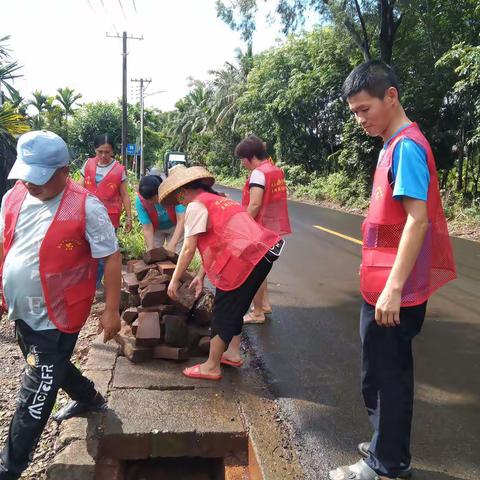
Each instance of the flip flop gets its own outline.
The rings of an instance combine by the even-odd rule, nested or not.
[[[245,361],[241,360],[237,362],[235,362],[226,358],[223,355],[221,358],[221,362],[219,363],[226,365],[239,368],[243,366],[244,362]]]
[[[265,319],[265,315],[263,315],[263,318],[259,318],[258,316],[254,315],[250,312],[251,313],[247,313],[243,318],[244,324],[261,324],[265,323],[266,317]]]
[[[272,309],[263,309],[263,313],[266,315],[271,315],[273,313]],[[250,310],[250,312],[253,312],[253,306]]]
[[[340,467],[336,469],[329,472],[329,480],[381,480],[386,478],[379,475],[364,462],[364,460],[360,460],[360,461],[353,465]]]
[[[182,373],[187,377],[195,379],[197,379],[212,380],[217,381],[222,379],[222,375],[213,375],[205,374],[201,373],[200,367],[200,363],[191,367],[185,368]]]

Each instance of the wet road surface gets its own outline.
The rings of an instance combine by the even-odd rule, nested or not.
[[[297,446],[308,480],[325,479],[331,467],[357,462],[356,444],[370,439],[371,431],[361,399],[359,374],[360,366],[359,313],[361,301],[359,291],[358,271],[361,254],[361,245],[313,227],[318,225],[359,240],[362,217],[291,201],[289,207],[294,234],[288,237],[282,257],[275,265],[268,279],[274,313],[265,325],[250,325],[245,328],[252,344],[263,360],[265,377],[295,432]],[[430,300],[422,333],[414,340],[416,384],[416,396],[412,442],[414,478],[420,480],[480,480],[480,244],[455,238],[453,242],[459,278],[444,287]],[[239,190],[223,188],[233,199],[240,200]]]

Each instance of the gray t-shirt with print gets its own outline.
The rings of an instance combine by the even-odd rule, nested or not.
[[[47,201],[42,201],[32,196],[27,193],[19,214],[15,230],[14,240],[5,260],[3,271],[3,290],[8,306],[8,318],[13,321],[20,319],[24,320],[33,330],[44,330],[56,328],[48,317],[39,272],[39,250],[43,239],[58,209],[63,193]],[[118,249],[118,241],[104,205],[95,196],[89,195],[86,201],[86,238],[90,245],[93,258],[101,258],[115,253]],[[2,199],[0,219],[0,235],[3,240],[4,222],[4,203],[10,191]]]
[[[110,163],[106,165],[102,165],[98,164],[96,170],[96,184],[98,185],[106,176],[112,169],[115,163],[115,159],[113,159]],[[82,177],[85,177],[85,171],[86,163],[88,162],[85,162],[80,171]],[[127,176],[125,170],[124,170],[122,174],[122,182],[123,182],[127,180]]]

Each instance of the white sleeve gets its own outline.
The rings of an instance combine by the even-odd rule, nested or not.
[[[265,187],[266,182],[264,173],[260,170],[258,169],[254,169],[250,177],[249,185],[252,186],[252,185],[256,186]]]
[[[115,230],[111,222],[106,209],[102,202],[92,195],[88,195],[86,202],[86,237],[90,245],[93,258],[102,258],[110,255],[116,252],[119,248]]]

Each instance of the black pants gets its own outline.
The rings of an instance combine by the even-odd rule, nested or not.
[[[81,374],[79,370],[69,361],[77,340],[78,334],[65,334],[56,329],[40,331],[33,331],[24,321],[16,320],[16,338],[27,363],[22,379],[16,410],[10,425],[7,443],[0,455],[0,480],[16,480],[27,467],[32,458],[33,454],[56,400],[58,389],[62,388],[74,401],[90,402],[94,398],[96,391],[93,383]]]
[[[411,462],[410,441],[414,393],[414,379],[412,345],[413,338],[420,333],[424,321],[427,303],[417,306],[400,308],[400,325],[396,327],[380,327],[375,321],[375,307],[364,302],[361,309],[360,331],[362,343],[362,392],[369,417],[374,429],[374,433],[371,441],[370,454],[367,460],[368,465],[379,474],[394,479],[400,471],[409,467]]]
[[[213,311],[212,329],[212,338],[218,334],[221,339],[228,345],[234,336],[240,335],[243,325],[243,317],[247,312],[252,301],[255,295],[270,271],[272,267],[272,262],[275,260],[265,255],[255,267],[242,285],[234,290],[227,291],[216,289]]]

